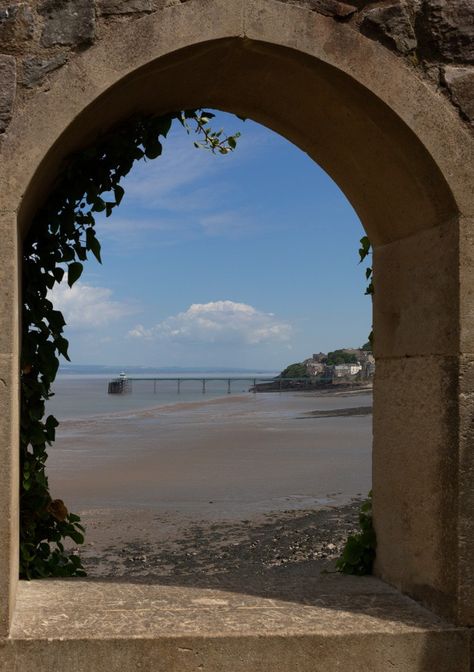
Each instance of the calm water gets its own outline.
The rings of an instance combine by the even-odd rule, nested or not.
[[[239,374],[209,373],[198,374],[182,372],[178,377],[195,378],[195,380],[182,382],[180,394],[177,393],[177,382],[163,381],[156,382],[156,393],[153,378],[169,378],[174,374],[153,374],[148,381],[132,382],[132,394],[108,394],[108,382],[114,377],[109,375],[59,374],[54,385],[55,396],[48,403],[47,412],[53,414],[61,421],[97,415],[107,415],[113,413],[133,411],[183,402],[192,402],[228,396],[227,377],[239,377]],[[247,393],[255,378],[268,378],[278,374],[276,372],[268,374],[250,373],[246,379],[231,383],[231,394]],[[202,377],[222,377],[221,381],[206,382],[206,394],[202,393]],[[133,372],[128,372],[129,377],[134,377]],[[144,377],[142,373],[136,377]]]
[[[176,394],[162,397],[166,403],[151,410],[131,409],[116,413],[117,405],[110,408],[113,413],[66,420],[60,425],[57,440],[49,452],[48,472],[53,496],[61,498],[78,511],[115,508],[132,509],[142,508],[181,513],[203,519],[246,517],[252,513],[311,508],[324,502],[341,503],[370,490],[371,474],[371,439],[372,419],[370,415],[338,415],[339,410],[361,406],[371,407],[371,394],[317,396],[311,393],[271,393],[228,395],[222,385],[219,399],[191,390],[194,403],[181,403]],[[156,400],[153,393],[144,390],[142,400],[147,407]],[[313,417],[314,410],[328,412],[327,417]],[[98,400],[103,403],[103,379]],[[125,401],[130,405],[134,395]]]

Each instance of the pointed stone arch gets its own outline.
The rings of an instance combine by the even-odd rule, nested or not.
[[[474,210],[474,138],[449,102],[402,59],[340,22],[303,7],[274,0],[191,0],[104,27],[93,46],[70,55],[68,63],[50,77],[48,85],[20,94],[1,148],[0,179],[0,220],[3,240],[1,273],[3,330],[0,336],[0,379],[2,395],[0,493],[2,544],[0,548],[0,591],[5,632],[14,608],[18,549],[18,311],[21,237],[51,187],[66,157],[135,112],[164,112],[198,106],[213,107],[253,118],[287,137],[320,164],[333,177],[352,202],[374,244],[376,293],[374,307],[377,367],[374,421],[374,509],[378,543],[377,574],[382,578],[453,621],[470,626],[474,621],[474,548],[471,435],[474,350],[474,313],[472,267]]]

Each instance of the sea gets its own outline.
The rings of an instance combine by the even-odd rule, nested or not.
[[[228,378],[240,378],[231,382],[230,395],[253,394],[249,391],[255,380],[269,380],[280,372],[248,372],[242,373],[181,371],[177,373],[150,374],[128,371],[127,378],[139,378],[143,380],[131,382],[131,393],[121,394],[108,394],[108,383],[115,377],[110,374],[59,373],[53,385],[54,396],[48,401],[46,409],[47,414],[52,414],[60,421],[138,411],[181,403],[211,400],[229,395]],[[179,392],[176,380],[164,380],[176,377],[189,379],[181,382]],[[202,378],[214,378],[205,382],[205,393],[202,384]]]
[[[249,391],[255,381],[275,377],[272,372],[246,372],[242,374],[212,371],[151,374],[130,371],[126,375],[146,379],[132,382],[132,394],[108,394],[108,384],[114,373],[60,373],[54,385],[55,396],[49,401],[47,410],[60,421],[56,440],[49,450],[48,475],[53,497],[64,499],[72,509],[81,513],[87,510],[143,509],[198,519],[239,519],[281,510],[306,509],[329,504],[341,504],[367,493],[371,482],[371,414],[339,412],[358,407],[371,408],[372,394],[324,394],[293,392],[255,394]],[[175,376],[189,379],[181,383],[179,395],[176,380],[164,380]],[[218,379],[206,382],[206,392],[201,391],[203,377]],[[228,377],[243,379],[232,382],[228,393]]]

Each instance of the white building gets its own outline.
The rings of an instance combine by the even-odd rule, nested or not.
[[[354,376],[362,370],[362,366],[358,363],[352,363],[350,364],[342,364],[334,366],[334,377]]]

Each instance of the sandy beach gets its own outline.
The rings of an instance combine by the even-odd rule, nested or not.
[[[87,529],[86,544],[80,551],[90,576],[130,576],[139,580],[182,581],[243,582],[250,576],[273,576],[274,572],[312,571],[337,557],[348,533],[356,527],[358,506],[371,487],[371,393],[348,394],[272,393],[240,395],[69,420],[61,424],[56,445],[50,450],[49,473],[52,496],[64,499],[70,509],[80,514]]]

